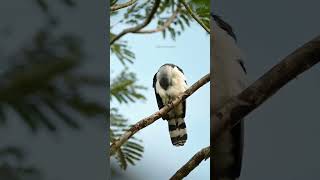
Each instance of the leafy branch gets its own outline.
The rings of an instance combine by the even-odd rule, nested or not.
[[[136,0],[130,0],[124,3],[118,4],[113,4],[110,9],[112,11],[116,11],[121,9],[124,8],[128,7],[136,3],[138,1]]]
[[[131,165],[135,165],[135,161],[137,161],[141,159],[144,149],[142,145],[140,145],[141,141],[133,137],[125,143],[124,144],[123,146],[119,148],[115,154],[114,154],[116,159],[117,159],[119,164],[122,169],[126,169],[129,162]],[[113,107],[110,111],[110,142],[114,142],[115,140],[116,139],[120,137],[123,132],[127,129],[128,129],[127,123],[127,119],[126,119],[120,114],[119,114],[117,109]]]
[[[153,18],[156,13],[157,10],[160,4],[160,0],[155,0],[154,4],[151,10],[146,18],[143,23],[139,24],[136,26],[129,28],[125,29],[117,35],[113,37],[112,38],[110,42],[110,46],[111,45],[116,41],[126,34],[136,32],[140,30],[149,24]]]
[[[142,34],[146,34],[159,32],[163,31],[171,25],[177,17],[177,16],[179,13],[181,9],[180,5],[178,4],[177,8],[167,20],[168,21],[166,21],[158,26],[157,28],[148,30],[141,30],[133,33]]]
[[[106,83],[102,80],[92,76],[74,72],[80,66],[82,59],[82,50],[76,37],[66,35],[59,38],[54,38],[50,32],[44,31],[40,31],[34,37],[33,43],[23,48],[13,56],[10,57],[12,64],[1,76],[0,103],[0,122],[6,123],[8,119],[5,112],[6,108],[10,107],[16,112],[30,129],[35,132],[43,125],[50,131],[56,131],[57,127],[55,124],[56,119],[53,119],[50,113],[57,115],[68,127],[75,128],[79,128],[77,120],[72,117],[67,109],[80,113],[88,117],[92,117],[105,112],[105,108],[97,102],[92,102],[84,99],[80,94],[81,87],[88,85],[101,87]]]
[[[136,85],[137,80],[134,73],[127,72],[127,69],[124,69],[118,76],[114,78],[110,86],[110,93],[111,101],[115,99],[121,104],[124,103],[134,102],[137,100],[144,100],[145,98],[143,94],[139,91],[146,89],[144,86]],[[113,155],[117,160],[119,164],[122,169],[127,169],[128,164],[135,165],[135,161],[137,161],[141,159],[144,149],[141,144],[141,140],[139,140],[133,137],[128,141],[121,147]],[[122,135],[129,128],[127,119],[118,112],[120,111],[116,108],[110,108],[110,142],[112,143]]]
[[[136,82],[137,80],[134,73],[129,73],[125,71],[122,71],[119,76],[116,77],[111,84],[110,88],[111,98],[112,101],[112,98],[116,98],[119,103],[122,103],[135,102],[135,100],[140,99],[145,99],[145,97],[139,92],[137,91],[146,89],[144,86],[136,85]]]
[[[191,16],[205,29],[207,33],[210,33],[210,29],[200,18],[196,13],[194,13],[190,6],[184,1],[186,0],[180,0],[180,1],[182,4],[186,9]]]

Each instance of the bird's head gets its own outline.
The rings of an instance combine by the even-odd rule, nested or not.
[[[175,65],[171,64],[165,64],[161,66],[158,71],[157,76],[158,81],[159,79],[159,85],[160,83],[161,87],[165,89],[165,90],[171,85],[172,81],[172,72],[174,68],[175,67],[176,67]]]

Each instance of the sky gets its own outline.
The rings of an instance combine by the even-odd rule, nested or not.
[[[139,120],[157,111],[158,108],[152,84],[153,77],[160,66],[166,63],[172,63],[177,65],[182,68],[187,79],[188,85],[191,85],[210,72],[210,55],[209,51],[210,45],[209,41],[210,37],[201,26],[196,23],[191,23],[190,27],[188,28],[174,41],[169,38],[163,39],[161,33],[146,35],[129,34],[124,37],[128,42],[136,56],[133,65],[129,65],[129,69],[137,74],[138,83],[149,88],[143,93],[146,97],[146,101],[136,103],[128,105],[121,105],[120,110],[129,120],[131,124],[135,123]],[[210,112],[209,108],[210,102],[210,93],[209,82],[187,99],[187,105],[185,121],[187,127],[188,139],[186,143],[183,147],[176,147],[172,145],[170,141],[167,122],[161,119],[140,131],[137,137],[143,140],[143,144],[145,149],[142,160],[134,166],[129,166],[123,178],[138,179],[168,179],[185,163],[197,152],[210,144]],[[185,179],[209,179],[210,173],[210,159],[203,162],[191,173]],[[124,68],[115,57],[111,55],[111,71],[118,72]],[[112,102],[113,107],[119,105],[116,103]],[[152,24],[147,27],[152,28],[154,24]]]
[[[276,94],[268,100],[257,109],[248,115],[245,122],[245,140],[244,157],[242,173],[240,180],[261,180],[278,179],[285,180],[318,179],[320,178],[319,172],[320,168],[319,164],[320,158],[319,154],[320,148],[319,140],[320,132],[318,128],[320,126],[319,117],[319,95],[320,85],[319,81],[320,73],[320,66],[316,65],[296,79],[290,82]],[[245,61],[247,68],[249,79],[253,81],[260,77],[264,73],[294,50],[315,37],[320,34],[320,24],[318,23],[319,11],[319,1],[315,0],[298,1],[294,0],[279,1],[275,0],[264,1],[246,0],[239,1],[223,0],[216,0],[211,5],[211,9],[215,13],[220,15],[232,26],[238,38],[238,42],[246,57]]]

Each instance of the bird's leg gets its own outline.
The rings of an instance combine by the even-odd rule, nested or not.
[[[168,104],[172,104],[172,103],[174,99],[173,97],[169,96],[168,97]]]
[[[168,114],[166,114],[163,116],[163,120],[168,120],[169,118]]]

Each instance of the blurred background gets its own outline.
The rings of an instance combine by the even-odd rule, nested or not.
[[[111,44],[110,67],[111,108],[110,115],[111,132],[110,137],[111,141],[119,137],[123,132],[129,126],[150,115],[158,110],[156,99],[152,86],[154,74],[158,71],[159,67],[166,63],[173,63],[182,68],[190,86],[210,71],[210,49],[209,35],[188,13],[178,1],[167,0],[161,2],[155,15],[149,24],[139,32],[128,34]],[[187,99],[186,118],[185,118],[188,136],[186,144],[182,147],[174,147],[170,140],[167,122],[160,119],[142,130],[120,148],[116,154],[110,158],[112,179],[131,179],[135,180],[146,179],[168,179],[197,152],[203,148],[208,146],[210,142],[210,99],[209,82]],[[111,12],[110,21],[110,34],[111,40],[124,29],[141,24],[146,18],[155,1],[151,0],[139,2],[132,6]],[[192,9],[206,25],[209,25],[209,1],[186,1]],[[203,162],[184,179],[210,179],[210,159]],[[110,5],[120,4],[126,1],[115,1]]]
[[[75,1],[71,0],[51,1],[42,0],[24,1],[10,0],[1,3],[0,12],[0,104],[0,179],[11,180],[28,179],[32,180],[41,179],[55,180],[72,179],[107,179],[107,157],[106,150],[108,142],[106,117],[108,106],[107,100],[108,72],[108,53],[105,39],[106,19],[105,10],[106,2],[92,2],[81,0]]]
[[[244,158],[241,180],[265,180],[274,179],[289,180],[312,179],[319,179],[320,146],[319,141],[320,132],[318,128],[320,125],[318,112],[319,106],[318,102],[320,86],[319,82],[320,72],[320,66],[317,65],[308,71],[289,83],[260,107],[253,112],[247,117],[246,123]],[[211,5],[211,11],[219,15],[233,27],[238,39],[238,43],[246,56],[245,62],[247,67],[249,78],[254,81],[296,49],[320,34],[320,25],[318,22],[319,12],[317,7],[319,7],[319,1],[314,0],[298,1],[278,1],[274,0],[264,1],[244,0],[240,1],[222,0],[216,0]]]

